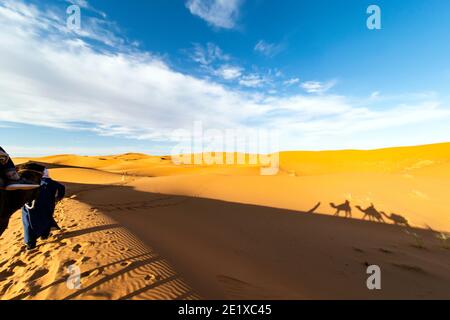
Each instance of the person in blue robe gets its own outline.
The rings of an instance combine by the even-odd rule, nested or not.
[[[49,236],[52,228],[60,229],[55,221],[53,216],[56,204],[64,198],[65,194],[65,186],[51,179],[47,169],[46,169],[40,186],[38,198],[30,203],[27,203],[22,209],[22,219],[24,230],[24,240],[28,250],[35,249],[38,238],[47,239]]]

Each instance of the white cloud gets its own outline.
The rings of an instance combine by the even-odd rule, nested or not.
[[[220,47],[213,43],[208,43],[205,45],[195,43],[192,49],[188,51],[190,58],[199,64],[202,70],[206,71],[207,74],[228,81],[235,81],[245,88],[258,88],[270,82],[273,76],[278,77],[282,76],[281,71],[268,69],[267,74],[261,74],[256,71],[249,73],[246,72],[245,68],[240,66],[231,64],[230,61],[234,60],[230,55],[225,53]]]
[[[371,93],[370,98],[372,99],[376,99],[380,97],[381,93],[379,91],[375,91]]]
[[[195,43],[190,55],[193,60],[201,65],[205,66],[209,66],[217,61],[221,62],[230,60],[230,56],[224,53],[220,47],[213,43],[208,43],[204,46],[200,44]]]
[[[74,130],[89,130],[101,135],[110,135],[153,141],[167,141],[174,129],[191,128],[194,121],[202,121],[205,127],[219,129],[249,127],[282,130],[282,148],[322,147],[332,141],[336,149],[344,145],[355,147],[359,137],[365,147],[363,133],[374,133],[381,138],[383,131],[398,129],[399,134],[388,137],[390,142],[400,141],[402,128],[412,128],[416,125],[442,121],[450,117],[450,109],[434,95],[415,96],[410,101],[404,97],[395,99],[395,104],[386,97],[381,100],[359,99],[327,94],[326,92],[334,83],[302,83],[306,91],[321,95],[307,95],[277,96],[275,91],[269,96],[262,90],[251,94],[216,83],[178,72],[157,56],[137,49],[125,50],[126,42],[116,51],[100,49],[87,40],[108,32],[102,29],[110,25],[97,24],[82,38],[66,31],[53,13],[41,11],[20,1],[0,0],[0,42],[2,46],[0,53],[0,119],[5,122],[18,123]],[[197,56],[199,62],[208,65],[211,60],[224,61],[226,56],[218,47],[211,45]],[[259,88],[270,80],[256,73],[243,74],[237,79],[243,87]],[[408,141],[416,141],[414,135],[408,135]],[[238,73],[228,73],[229,77]],[[383,106],[373,105],[382,102]]]
[[[80,6],[82,8],[89,8],[90,6],[88,2],[89,1],[83,0],[67,0],[67,2],[72,4]]]
[[[80,8],[85,9],[98,14],[105,18],[107,17],[106,13],[102,11],[96,9],[92,6],[91,6],[87,0],[66,0],[68,3],[79,6]]]
[[[322,94],[326,92],[332,88],[336,85],[336,81],[332,80],[332,81],[325,82],[325,83],[317,81],[308,81],[301,84],[301,88],[303,88],[306,92],[311,93]]]
[[[273,57],[280,53],[283,49],[283,45],[281,44],[269,43],[263,40],[260,40],[255,46],[254,50],[268,57]]]
[[[258,74],[250,74],[244,76],[240,79],[239,84],[245,87],[253,88],[257,88],[262,86],[269,81],[268,80],[268,79]]]
[[[239,16],[240,8],[244,0],[189,0],[186,2],[186,6],[192,14],[197,16],[208,22],[211,25],[215,27],[227,29],[232,29],[236,27],[236,22]]]
[[[293,78],[286,80],[282,83],[287,86],[291,86],[296,84],[300,82],[300,79],[298,78]]]
[[[214,73],[222,78],[226,80],[234,80],[242,76],[242,69],[239,67],[227,65],[225,65],[221,67]]]

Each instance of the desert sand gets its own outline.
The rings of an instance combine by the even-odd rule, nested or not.
[[[444,239],[450,230],[450,143],[422,146],[366,151],[285,152],[280,154],[280,172],[275,176],[261,176],[257,165],[216,166],[174,165],[170,158],[137,154],[91,157],[64,155],[32,159],[28,158],[15,159],[16,164],[34,160],[49,166],[52,177],[68,186],[69,197],[58,205],[56,218],[64,230],[55,232],[50,239],[39,242],[36,250],[27,253],[23,246],[20,213],[14,214],[10,227],[0,239],[0,299],[384,299],[413,299],[450,298],[450,242]],[[400,214],[408,220],[410,227],[397,226],[387,219],[385,224],[360,220],[364,216],[355,206],[368,207],[372,202],[379,211]],[[380,265],[382,272],[382,290],[372,292],[366,288],[367,265]],[[81,271],[81,289],[75,290],[66,287],[68,265],[77,265]],[[353,218],[336,217],[330,203],[341,204],[346,200],[351,201]],[[308,213],[319,202],[319,207]]]

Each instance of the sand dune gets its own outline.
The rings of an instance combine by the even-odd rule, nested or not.
[[[76,197],[61,204],[58,216],[66,231],[41,244],[36,252],[25,253],[20,246],[21,231],[18,216],[0,241],[2,252],[0,291],[2,298],[102,299],[135,298],[173,299],[178,298],[307,299],[450,298],[450,253],[447,243],[437,238],[438,234],[427,229],[450,231],[450,202],[447,195],[450,188],[450,143],[426,146],[365,151],[285,152],[280,155],[280,173],[275,176],[260,176],[258,166],[175,166],[169,157],[158,157],[139,154],[93,157],[65,155],[33,159],[48,164],[54,177],[65,183]],[[365,207],[371,204],[388,213],[394,212],[405,217],[415,229],[360,220],[363,214],[354,208],[356,204]],[[64,267],[70,261],[80,264],[83,273],[82,292],[66,289]],[[369,291],[366,287],[366,267],[375,263],[383,269],[383,291]],[[354,219],[332,217],[335,211],[328,202],[341,203],[347,199],[352,202]],[[165,258],[162,265],[151,260],[154,254]],[[322,203],[313,214],[304,213],[318,203]],[[107,225],[114,225],[114,233],[110,234]],[[133,254],[124,254],[123,248],[132,250]],[[18,164],[32,159],[17,159]]]
[[[170,157],[160,157],[137,154],[128,154],[115,156],[85,157],[66,155],[39,158],[34,160],[65,167],[55,170],[56,178],[62,181],[99,184],[110,183],[119,177],[106,173],[114,173],[119,175],[150,176],[156,179],[139,184],[140,189],[152,192],[192,196],[295,210],[306,210],[318,202],[323,203],[320,212],[328,214],[335,213],[328,205],[329,201],[339,203],[347,199],[355,205],[367,206],[373,203],[380,210],[405,216],[412,225],[423,228],[427,226],[444,231],[450,231],[450,205],[447,194],[450,189],[450,143],[424,146],[395,148],[367,151],[284,152],[280,154],[280,173],[276,176],[260,176],[259,166],[241,165],[228,166],[224,165],[205,166],[191,165],[178,166],[172,163]],[[93,173],[87,175],[75,169],[81,168],[96,169],[97,175]],[[31,160],[23,158],[16,161],[20,163]],[[360,219],[362,215],[356,212],[354,216]]]

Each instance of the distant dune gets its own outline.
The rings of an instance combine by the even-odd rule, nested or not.
[[[104,299],[173,299],[177,298],[308,299],[450,298],[450,250],[437,231],[450,231],[450,143],[423,146],[365,151],[287,152],[280,153],[280,173],[275,176],[261,176],[257,165],[212,166],[174,165],[171,158],[139,154],[93,157],[63,155],[33,159],[27,158],[15,159],[16,163],[35,161],[47,163],[54,178],[65,183],[74,197],[66,200],[59,206],[58,218],[67,231],[56,235],[50,244],[44,243],[33,253],[24,252],[20,247],[21,235],[19,214],[1,240],[2,253],[0,291],[1,298]],[[413,228],[395,226],[386,218],[389,224],[361,221],[363,215],[355,206],[367,207],[373,203],[378,210],[403,216]],[[65,268],[69,262],[78,263],[85,273],[82,291],[71,291],[65,287]],[[383,272],[383,290],[375,292],[366,289],[366,267],[371,264],[381,265]],[[333,217],[335,210],[328,203],[340,204],[349,199],[352,206],[353,219]],[[151,252],[165,262],[157,262],[146,256]],[[113,232],[99,225],[115,225]]]

